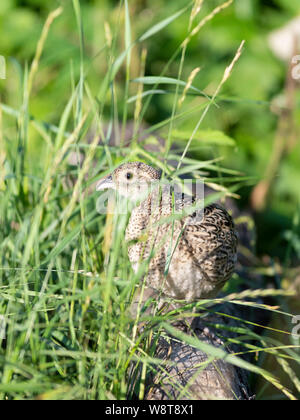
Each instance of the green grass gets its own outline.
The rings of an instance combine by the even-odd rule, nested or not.
[[[125,215],[99,215],[96,210],[97,193],[89,190],[96,180],[124,161],[142,160],[161,168],[165,174],[175,177],[192,172],[195,177],[202,177],[217,189],[216,197],[235,194],[243,185],[252,185],[256,180],[222,164],[222,147],[235,147],[234,140],[220,131],[201,130],[203,121],[210,109],[221,103],[220,92],[232,70],[216,81],[216,88],[210,96],[203,96],[202,90],[190,87],[183,105],[178,105],[188,83],[181,79],[190,41],[215,14],[223,12],[221,7],[206,16],[191,16],[192,3],[154,24],[133,41],[131,32],[132,22],[127,0],[121,3],[118,12],[120,24],[113,28],[111,42],[108,36],[101,53],[108,68],[96,91],[88,84],[93,59],[84,49],[83,23],[80,2],[73,0],[74,16],[78,30],[79,53],[70,66],[70,95],[56,123],[37,120],[31,113],[31,102],[45,44],[55,21],[65,13],[60,8],[48,17],[37,44],[35,56],[30,64],[20,68],[19,96],[21,100],[17,107],[9,103],[1,104],[0,155],[2,176],[0,180],[0,313],[6,320],[6,339],[0,337],[0,394],[2,399],[118,399],[133,398],[132,375],[141,370],[133,393],[143,399],[145,374],[152,370],[164,368],[162,362],[155,358],[152,340],[168,332],[204,351],[214,359],[226,357],[226,353],[175,331],[171,324],[174,319],[190,314],[197,306],[204,314],[214,302],[209,300],[183,306],[177,313],[171,311],[148,318],[139,311],[137,320],[131,318],[129,308],[143,273],[133,274],[128,259],[124,235],[127,219]],[[296,342],[283,345],[280,340],[290,335],[288,328],[282,328],[278,340],[267,334],[255,335],[244,319],[241,323],[237,339],[246,353],[269,354],[286,377],[283,382],[264,366],[262,356],[252,363],[246,362],[238,355],[227,356],[228,362],[246,369],[262,379],[261,389],[268,386],[285,397],[293,399],[300,393],[299,382],[293,371],[295,364],[299,364],[299,347]],[[131,80],[133,49],[143,63],[146,59],[141,48],[182,17],[187,21],[186,34],[159,75],[151,78],[144,75],[142,65],[139,79]],[[167,140],[161,161],[161,153],[149,152],[137,141],[138,129],[157,90],[173,99],[169,116],[144,130],[149,139],[156,130]],[[229,288],[223,300],[256,307],[248,298],[259,296],[291,296],[290,292],[282,290],[249,290],[240,296]],[[113,127],[118,132],[121,145],[127,121],[135,121],[131,146],[109,146],[109,134]],[[191,152],[204,146],[211,151],[211,159],[200,161]],[[71,166],[68,159],[71,152],[85,155],[82,166]],[[291,314],[265,305],[265,310],[284,317],[289,326]],[[176,78],[167,78],[170,67],[179,58],[179,70]],[[180,122],[187,121],[196,113],[196,124],[190,124],[190,130],[180,130]],[[140,320],[147,321],[143,334],[138,334],[137,327]],[[142,86],[152,86],[142,101]],[[118,38],[124,38],[124,51],[118,49]],[[125,85],[124,97],[118,96],[120,83]],[[239,58],[239,54],[228,59],[228,66]],[[177,136],[180,140],[175,151],[171,148]],[[272,333],[272,327],[261,326],[262,331]],[[133,362],[137,365],[133,374],[129,369]],[[72,70],[74,65],[80,71],[76,77]],[[170,158],[177,163],[174,167],[167,163]],[[163,82],[175,90],[166,90]],[[181,392],[188,395],[187,386]],[[61,105],[58,90],[57,103]],[[88,145],[86,137],[92,138]],[[99,136],[104,144],[99,145]],[[132,85],[137,88],[134,95]]]

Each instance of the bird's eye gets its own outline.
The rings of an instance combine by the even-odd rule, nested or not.
[[[133,173],[129,172],[126,173],[126,178],[129,180],[133,178]]]

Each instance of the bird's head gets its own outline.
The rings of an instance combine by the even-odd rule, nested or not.
[[[96,190],[99,191],[106,189],[114,189],[121,195],[135,201],[142,197],[149,189],[153,184],[158,182],[161,176],[161,172],[142,162],[130,162],[121,165],[117,168],[108,176],[100,180],[96,186]]]

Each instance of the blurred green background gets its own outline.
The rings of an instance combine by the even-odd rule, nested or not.
[[[299,138],[300,104],[300,91],[298,81],[292,78],[292,56],[300,53],[300,45],[295,42],[292,54],[285,60],[278,57],[270,47],[270,35],[300,15],[300,0],[235,0],[231,6],[216,16],[192,39],[188,46],[181,79],[187,81],[195,67],[201,67],[193,82],[194,86],[212,96],[242,40],[246,40],[244,50],[229,79],[221,90],[218,107],[212,106],[201,127],[221,131],[235,140],[234,146],[197,149],[191,156],[198,159],[208,159],[221,155],[225,157],[222,166],[240,171],[245,175],[255,177],[256,181],[245,185],[239,192],[241,197],[238,203],[242,211],[251,212],[255,218],[257,233],[257,253],[268,277],[273,282],[278,280],[273,269],[280,274],[279,287],[300,287],[300,144]],[[32,62],[44,23],[49,13],[60,5],[64,11],[52,25],[44,47],[29,103],[30,115],[36,120],[57,126],[68,101],[80,76],[80,41],[72,0],[0,0],[0,54],[6,58],[6,80],[0,80],[1,102],[19,112],[23,103],[23,74]],[[101,101],[99,90],[105,77],[109,62],[125,49],[123,2],[108,0],[80,0],[84,38],[84,70],[92,93]],[[143,43],[147,50],[145,76],[158,76],[174,52],[186,37],[189,18],[189,11],[167,26],[157,35]],[[167,1],[159,0],[129,0],[132,39],[136,39],[148,29],[190,3],[186,0]],[[24,168],[29,175],[39,177],[46,159],[47,144],[38,131],[29,127],[30,139]],[[174,95],[154,95],[143,121],[150,126],[171,115]],[[2,111],[3,139],[7,153],[17,153],[16,118]],[[126,71],[124,65],[117,75],[115,84],[119,119],[122,120],[124,103]],[[142,50],[141,44],[137,44],[132,50],[130,78],[139,76]],[[200,116],[192,114],[181,125],[181,130],[193,130]],[[201,19],[222,2],[215,0],[206,0],[200,15]],[[166,76],[177,78],[180,64],[178,57],[168,69]],[[104,110],[108,121],[111,116],[111,103],[107,94]],[[129,96],[137,93],[137,84],[129,83]],[[134,103],[128,105],[128,120],[134,117]],[[199,102],[190,94],[185,101],[185,106]],[[300,312],[295,299],[291,306],[295,314]],[[109,50],[103,47],[111,39],[115,47]],[[284,40],[279,49],[289,51]],[[111,51],[117,54],[111,58]],[[0,147],[0,166],[2,164]]]

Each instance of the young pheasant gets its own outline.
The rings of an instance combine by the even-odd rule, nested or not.
[[[203,209],[201,215],[198,209],[191,214],[185,214],[179,218],[174,218],[174,211],[180,211],[186,209],[187,204],[193,205],[193,198],[184,196],[184,203],[182,199],[182,194],[172,192],[167,188],[159,186],[160,172],[150,166],[140,162],[134,162],[121,165],[110,175],[99,181],[96,188],[100,190],[111,188],[115,190],[121,195],[138,202],[132,211],[126,231],[125,239],[128,243],[128,253],[133,269],[137,271],[141,263],[146,260],[148,265],[146,272],[146,282],[149,287],[162,292],[165,296],[192,301],[203,298],[211,298],[215,297],[233,273],[236,260],[237,238],[232,219],[225,209],[216,204],[209,205]]]

